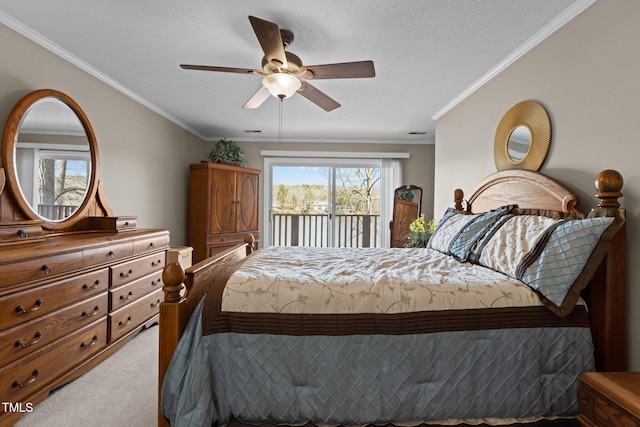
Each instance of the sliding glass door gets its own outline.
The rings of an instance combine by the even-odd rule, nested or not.
[[[267,236],[267,245],[286,246],[355,247],[379,247],[381,243],[380,204],[380,162],[376,160],[339,162],[332,160],[333,166],[322,160],[287,159],[280,162],[273,162],[269,169],[266,180],[267,187],[271,190],[265,201],[269,214]]]
[[[333,223],[335,240],[334,246],[345,247],[380,247],[380,167],[369,165],[361,167],[334,167],[333,172],[335,177],[334,182],[335,206]]]

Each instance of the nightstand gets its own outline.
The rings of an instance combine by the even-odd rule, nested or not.
[[[580,376],[578,380],[580,384],[578,399],[580,407],[580,413],[577,420],[584,426],[599,426],[603,427],[628,426],[640,426],[640,372],[601,372],[599,373],[587,373]]]

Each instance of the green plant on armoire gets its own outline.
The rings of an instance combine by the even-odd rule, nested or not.
[[[234,141],[223,138],[216,142],[215,147],[209,152],[209,161],[217,163],[221,163],[239,166],[246,166],[246,158],[244,153],[240,147]]]

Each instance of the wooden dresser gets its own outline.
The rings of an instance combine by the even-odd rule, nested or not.
[[[125,232],[79,233],[46,238],[38,242],[1,246],[0,251],[0,401],[18,403],[38,402],[54,388],[71,380],[109,355],[122,339],[140,330],[144,325],[157,321],[158,307],[163,298],[161,276],[169,241],[168,231],[138,231]]]
[[[578,419],[583,426],[593,427],[598,426],[604,427],[633,426],[640,426],[640,372],[599,372],[583,374],[579,377],[580,387],[578,395],[578,399],[580,406],[580,412]]]
[[[252,233],[257,244],[259,237],[258,229],[259,181],[260,170],[209,162],[204,162],[190,165],[189,222],[189,246],[193,247],[193,263],[199,262],[234,245],[244,243],[244,238],[248,232]]]
[[[74,100],[59,92],[47,89],[29,93],[17,103],[6,122],[2,142],[2,163],[0,167],[0,402],[0,426],[11,426],[21,414],[31,410],[54,389],[85,373],[120,348],[141,329],[157,322],[160,304],[163,299],[162,273],[169,244],[169,231],[138,229],[136,216],[115,216],[105,200],[103,188],[98,178],[98,148],[89,121]],[[62,108],[61,114],[75,115],[84,132],[77,129],[32,135],[25,132],[25,116],[39,110],[40,106]]]

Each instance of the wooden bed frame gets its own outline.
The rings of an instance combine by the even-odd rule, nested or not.
[[[625,321],[626,245],[626,226],[625,211],[616,199],[623,196],[621,192],[623,181],[619,173],[610,169],[600,173],[596,179],[598,206],[587,215],[616,217],[617,231],[610,236],[610,245],[606,256],[598,267],[589,285],[582,294],[588,305],[595,350],[596,366],[597,371],[615,371],[626,370],[627,360]],[[159,382],[159,398],[164,376],[174,351],[193,311],[212,283],[226,282],[230,276],[253,252],[253,237],[248,235],[245,243],[196,264],[184,271],[178,263],[167,265],[163,273],[165,298],[160,307]],[[581,215],[577,209],[578,199],[576,194],[552,179],[537,172],[522,170],[507,170],[490,175],[476,187],[463,207],[464,195],[461,189],[454,192],[455,209],[470,212],[481,212],[509,204],[516,204],[521,208],[560,212]],[[159,408],[158,426],[169,426]]]

